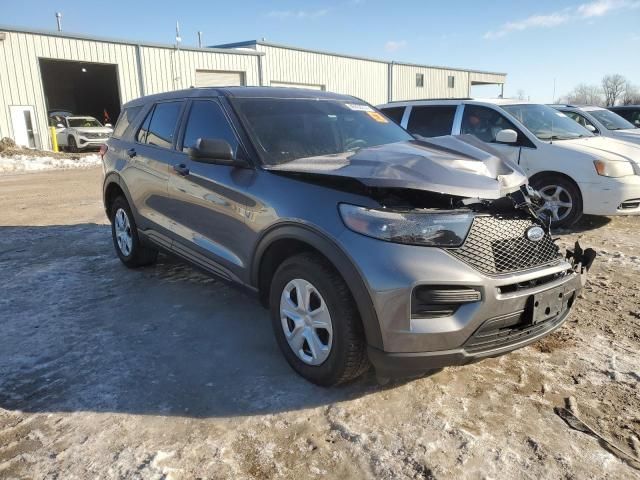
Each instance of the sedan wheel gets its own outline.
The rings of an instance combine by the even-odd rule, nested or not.
[[[557,223],[566,219],[571,213],[573,206],[573,200],[571,195],[563,186],[557,185],[548,185],[538,190],[545,203],[539,208],[538,213],[543,213],[549,217],[553,223]]]

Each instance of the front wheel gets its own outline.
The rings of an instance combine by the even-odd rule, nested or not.
[[[304,378],[318,385],[331,386],[350,381],[362,375],[369,367],[363,328],[355,303],[345,282],[339,274],[329,263],[319,256],[311,253],[303,253],[285,260],[276,271],[272,280],[270,294],[270,305],[272,324],[278,345],[291,367]]]
[[[68,150],[73,153],[77,153],[78,151],[78,149],[76,141],[74,137],[72,136],[71,135],[68,139]]]
[[[538,213],[549,219],[553,228],[564,228],[569,227],[577,222],[582,217],[582,198],[578,187],[570,180],[558,175],[546,175],[535,179],[532,183],[532,187],[536,189],[542,197],[543,205],[538,209]]]

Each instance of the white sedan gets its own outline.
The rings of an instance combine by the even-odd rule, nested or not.
[[[58,144],[61,149],[76,152],[83,149],[98,148],[112,135],[113,129],[110,124],[102,125],[98,120],[93,117],[87,116],[66,116],[64,117],[57,117],[55,125]]]
[[[554,108],[562,112],[596,135],[622,140],[638,144],[640,144],[640,129],[619,115],[605,108],[593,106],[552,105]]]

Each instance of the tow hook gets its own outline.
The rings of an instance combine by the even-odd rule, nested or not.
[[[584,288],[587,278],[587,274],[593,263],[593,262],[597,255],[596,251],[592,248],[582,249],[578,241],[576,241],[573,250],[567,249],[565,257],[572,265],[574,270],[580,275],[581,284]]]

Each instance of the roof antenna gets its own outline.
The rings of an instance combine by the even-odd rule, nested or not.
[[[57,30],[58,32],[62,32],[62,13],[60,12],[56,12],[55,14],[57,25]]]

